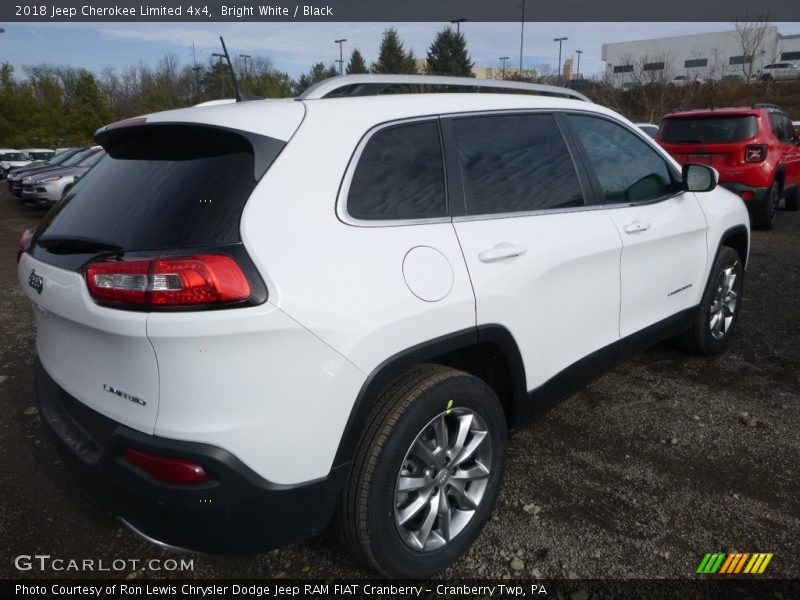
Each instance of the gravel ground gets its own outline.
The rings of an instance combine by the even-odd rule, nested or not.
[[[512,438],[504,482],[495,514],[469,553],[441,577],[620,578],[680,578],[692,576],[706,551],[775,552],[766,576],[800,578],[800,461],[800,386],[796,365],[800,363],[800,213],[781,212],[774,232],[755,232],[740,326],[727,354],[711,358],[689,357],[664,343],[617,368]],[[134,536],[100,506],[64,468],[33,407],[32,359],[33,327],[31,309],[17,286],[14,256],[20,232],[36,223],[43,213],[25,209],[2,186],[0,193],[0,325],[0,454],[5,462],[0,472],[0,535],[3,541],[0,577],[19,577],[12,560],[19,554],[45,554],[64,558],[145,559],[171,556]],[[374,575],[349,557],[330,532],[308,542],[267,553],[243,557],[195,556],[192,576],[222,578],[295,577],[366,577]],[[56,577],[57,572],[23,574]]]

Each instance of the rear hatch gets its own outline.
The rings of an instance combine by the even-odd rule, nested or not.
[[[146,125],[143,119],[132,126],[103,130],[96,137],[108,152],[43,219],[19,264],[18,275],[21,287],[34,305],[37,328],[37,351],[44,369],[66,392],[98,412],[142,432],[153,434],[159,407],[159,371],[157,357],[147,335],[147,319],[152,310],[190,311],[213,310],[221,307],[250,305],[266,301],[266,292],[242,245],[239,222],[245,205],[259,179],[284,146],[286,141],[210,125],[182,123]],[[210,281],[215,285],[218,265],[237,264],[250,282],[250,297],[199,296],[195,288],[180,287],[197,273],[192,265],[206,257],[212,257]],[[177,273],[158,271],[166,264]]]
[[[686,116],[678,115],[665,118],[661,125],[658,135],[658,141],[680,164],[689,163],[707,164],[717,169],[721,175],[739,167],[745,163],[745,148],[758,134],[758,118],[752,114],[725,114],[707,114]]]

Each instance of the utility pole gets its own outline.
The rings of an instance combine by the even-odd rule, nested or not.
[[[578,54],[576,72],[577,77],[576,78],[580,79],[580,61],[581,55],[583,51],[581,50],[576,50],[577,56]]]
[[[218,64],[218,75],[220,78],[220,89],[221,99],[225,97],[224,76],[222,65],[222,60],[225,55],[221,53],[212,53],[212,57],[216,57],[219,59]]]
[[[246,78],[248,74],[247,63],[248,59],[252,59],[252,56],[247,54],[241,54],[238,56],[244,60],[244,74]]]
[[[457,35],[460,35],[460,24],[468,20],[464,18],[458,18],[460,19],[451,20],[450,23],[452,24],[456,24],[457,26]]]
[[[340,58],[337,62],[339,63],[340,76],[344,75],[343,58],[343,43],[347,41],[347,39],[339,39],[334,41],[334,43],[339,44],[340,54]]]
[[[523,64],[523,57],[524,35],[525,11],[525,0],[522,0],[522,5],[521,28],[520,46],[519,69],[519,73],[520,77],[522,76]]]
[[[558,70],[558,81],[561,81],[561,67],[562,45],[563,41],[567,40],[567,37],[561,37],[559,38],[554,38],[553,41],[558,42],[559,46]]]
[[[505,80],[506,70],[506,61],[511,57],[505,56],[501,57],[499,57],[499,60],[503,61],[502,62],[502,79]]]

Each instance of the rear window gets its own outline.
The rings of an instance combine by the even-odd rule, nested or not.
[[[117,133],[104,142],[108,152],[83,178],[70,194],[45,217],[39,239],[88,239],[129,250],[171,249],[240,243],[239,221],[245,204],[257,183],[253,146],[249,140],[235,132],[218,128],[182,125],[137,126]],[[274,139],[275,156],[285,143]]]
[[[739,116],[709,116],[690,118],[680,118],[664,119],[660,131],[660,140],[666,143],[723,143],[743,141],[756,135],[758,128],[756,118],[751,115],[743,115]]]

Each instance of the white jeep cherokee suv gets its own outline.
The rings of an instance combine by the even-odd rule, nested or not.
[[[348,546],[372,567],[390,576],[426,576],[441,570],[466,551],[489,517],[501,483],[507,435],[632,354],[664,338],[680,335],[686,348],[704,355],[723,351],[737,322],[750,237],[747,212],[740,198],[719,187],[710,166],[677,164],[632,123],[570,90],[509,82],[370,75],[329,79],[296,99],[253,101],[193,107],[120,122],[97,131],[96,139],[108,153],[21,244],[19,283],[33,304],[37,325],[36,392],[44,420],[87,471],[94,473],[122,519],[141,534],[169,545],[211,552],[260,551],[318,534],[333,520]],[[460,87],[500,93],[439,93]]]

